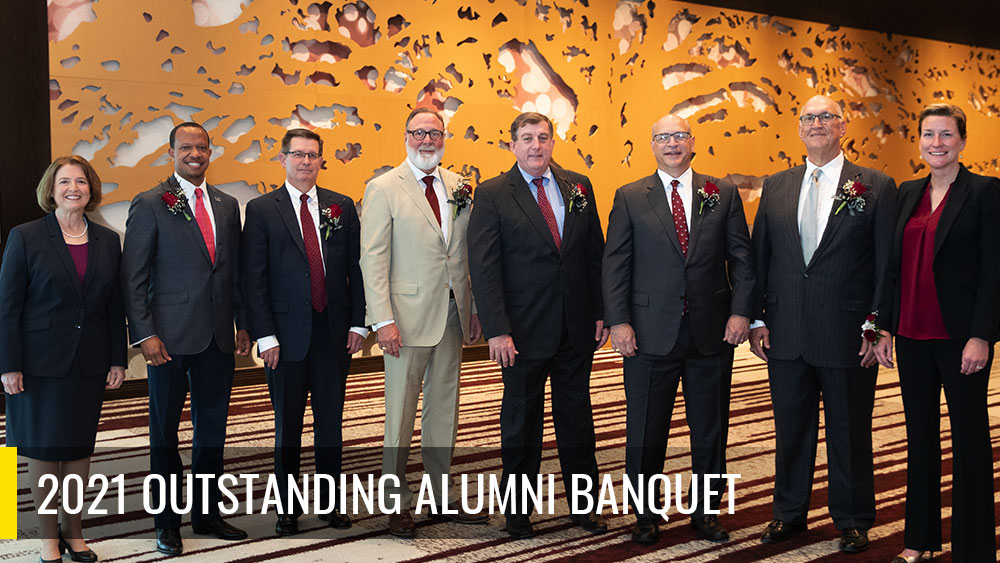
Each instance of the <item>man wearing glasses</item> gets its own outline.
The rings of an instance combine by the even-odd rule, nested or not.
[[[753,229],[752,242],[757,276],[750,341],[753,352],[767,363],[776,430],[775,484],[772,521],[761,536],[762,543],[778,543],[805,530],[816,454],[820,397],[823,402],[829,478],[829,512],[840,534],[839,551],[856,554],[868,548],[867,532],[875,518],[871,429],[877,369],[872,343],[861,337],[866,317],[879,309],[895,225],[895,182],[884,174],[846,161],[839,145],[847,129],[841,107],[826,96],[814,96],[800,110],[799,133],[807,151],[806,163],[766,178]]]
[[[407,157],[401,165],[372,180],[365,189],[361,227],[362,254],[361,264],[364,275],[368,322],[374,326],[385,361],[385,427],[382,474],[396,476],[401,486],[386,491],[400,499],[399,511],[389,515],[389,533],[409,539],[415,532],[410,510],[413,494],[407,483],[406,470],[418,399],[422,390],[421,452],[425,471],[431,480],[437,514],[445,514],[458,523],[485,524],[488,516],[466,514],[454,495],[444,504],[458,422],[459,379],[463,338],[468,344],[479,339],[481,333],[469,286],[466,234],[470,215],[471,187],[455,173],[439,166],[444,153],[444,121],[438,113],[427,108],[413,109],[405,123],[404,143]]]
[[[602,278],[606,325],[610,326],[611,345],[624,356],[624,380],[627,406],[626,441],[626,473],[634,486],[646,491],[648,479],[663,472],[670,425],[678,384],[683,381],[687,421],[691,431],[692,471],[697,479],[698,499],[690,524],[706,541],[725,542],[730,537],[717,518],[723,483],[716,478],[707,485],[716,495],[710,497],[701,476],[726,474],[725,453],[734,347],[748,339],[754,281],[749,235],[741,198],[734,184],[694,172],[690,166],[695,142],[687,120],[668,114],[653,124],[651,146],[658,168],[653,174],[618,189],[609,219]],[[645,498],[643,506],[634,506],[637,518],[631,537],[637,544],[650,545],[658,541],[658,516],[653,507],[663,505],[662,499]]]
[[[247,204],[243,241],[242,267],[244,296],[249,315],[251,336],[257,340],[258,353],[264,362],[270,398],[275,412],[275,468],[282,505],[274,531],[281,537],[298,533],[298,516],[303,510],[285,487],[289,477],[298,480],[303,419],[307,398],[311,397],[315,452],[315,473],[329,475],[336,481],[341,471],[342,437],[341,429],[346,380],[351,355],[359,350],[365,337],[363,280],[359,263],[360,227],[354,203],[347,196],[315,186],[322,163],[322,140],[314,131],[293,128],[284,135],[278,160],[287,173],[284,184]],[[331,512],[319,515],[331,528],[350,528],[351,519],[336,508]],[[325,480],[315,490],[310,482],[310,496],[317,495],[325,502],[336,498]]]
[[[609,330],[604,329],[600,279],[604,241],[591,184],[586,176],[552,165],[554,143],[552,122],[542,114],[529,112],[520,114],[511,125],[511,150],[518,161],[510,170],[483,183],[477,191],[470,221],[469,257],[472,286],[491,359],[501,366],[504,386],[500,419],[504,487],[513,478],[518,492],[525,478],[534,484],[541,464],[545,389],[546,380],[551,378],[552,412],[564,486],[572,497],[583,484],[572,477],[585,476],[591,480],[591,495],[599,488],[595,446],[595,430],[588,388],[594,351],[606,342]],[[529,517],[532,507],[507,507],[506,530],[514,539],[532,538],[533,532]],[[607,532],[606,520],[595,512],[571,515],[574,522],[593,534]]]

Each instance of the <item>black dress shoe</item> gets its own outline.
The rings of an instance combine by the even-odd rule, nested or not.
[[[658,525],[656,521],[652,519],[640,518],[636,522],[631,532],[632,541],[638,544],[646,546],[655,544],[659,538],[659,534]]]
[[[297,516],[291,515],[279,515],[275,525],[275,531],[278,536],[290,536],[298,533],[298,529]]]
[[[177,556],[181,555],[183,548],[180,532],[176,527],[169,529],[156,529],[156,551],[167,556]]]
[[[571,515],[571,520],[585,530],[593,534],[602,534],[607,532],[608,528],[606,520],[603,516],[595,512],[594,513],[578,515]]]
[[[838,543],[838,547],[841,552],[850,554],[863,552],[868,548],[869,544],[867,530],[854,527],[843,529],[841,538]]]
[[[219,539],[231,541],[245,540],[248,536],[246,532],[229,524],[220,518],[219,520],[206,524],[192,524],[193,532],[200,535],[213,535]]]
[[[94,563],[98,561],[98,557],[94,551],[88,549],[84,551],[74,551],[61,533],[61,527],[57,527],[58,533],[58,542],[60,553],[68,552],[72,561],[83,563]]]
[[[349,516],[345,514],[340,514],[338,510],[334,509],[330,514],[321,514],[318,516],[320,520],[326,522],[329,527],[337,529],[348,529],[352,526],[352,522]]]
[[[769,523],[761,537],[761,543],[779,543],[805,531],[807,526],[804,524],[795,524],[776,519]]]
[[[711,515],[700,517],[693,517],[691,520],[691,527],[697,531],[703,539],[713,542],[719,543],[728,541],[730,537],[728,533],[721,524],[716,516]]]
[[[506,517],[506,530],[511,537],[515,539],[527,539],[534,536],[532,525],[528,516],[518,515],[510,515]]]

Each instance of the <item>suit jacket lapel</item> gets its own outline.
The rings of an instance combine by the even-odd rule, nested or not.
[[[711,212],[711,208],[701,206],[702,199],[697,190],[703,187],[707,181],[707,177],[692,171],[691,200],[692,204],[691,209],[691,218],[689,231],[689,246],[687,256],[690,257],[696,248],[699,237],[703,215],[707,214]]]
[[[415,178],[409,164],[405,163],[395,169],[398,176],[400,189],[412,200],[414,205],[421,213],[444,242],[444,236],[442,228],[438,223],[425,194],[425,185],[421,179]],[[447,186],[445,186],[446,196],[448,191]],[[447,218],[441,217],[442,223]]]
[[[570,181],[565,177],[563,169],[558,169],[554,166],[550,166],[552,175],[563,201],[564,207],[564,220],[561,238],[563,248],[571,238],[576,216],[580,213],[577,211],[571,211],[570,206],[571,197],[569,193],[573,188]],[[539,214],[541,213],[539,208]]]
[[[101,235],[95,228],[95,231],[89,231],[89,239],[86,268],[83,282],[81,290],[81,296],[85,294],[93,277],[95,271],[99,271],[101,254],[99,251],[100,247]]]
[[[966,168],[962,166],[956,179],[950,188],[945,205],[939,218],[938,225],[935,235],[933,254],[935,258],[952,225],[956,219],[968,196],[968,189],[967,182],[969,173]]]
[[[82,289],[79,283],[76,268],[62,235],[61,229],[55,216],[54,211],[46,217],[46,223],[49,233],[51,242],[56,253],[59,257],[69,277],[70,284],[74,289],[78,298],[82,301]]]
[[[646,179],[646,186],[648,191],[647,198],[652,209],[659,219],[668,238],[671,242],[679,256],[684,257],[676,232],[676,227],[673,218],[670,205],[666,197],[666,192],[658,173],[654,172],[651,176]]]
[[[274,202],[278,213],[296,244],[304,259],[308,259],[306,253],[300,226],[295,215],[294,205],[291,201],[285,185],[281,185],[278,189],[282,192],[276,197]]]
[[[787,189],[789,193],[778,198],[779,204],[785,207],[777,215],[786,218],[790,222],[785,229],[790,239],[789,243],[791,247],[799,249],[797,253],[797,260],[803,270],[807,266],[804,261],[798,218],[798,204],[805,172],[805,164],[792,169],[785,186],[773,185],[772,189],[776,187]]]
[[[904,200],[900,204],[900,219],[897,223],[894,235],[894,247],[897,257],[901,257],[903,237],[906,223],[911,216],[924,195],[924,189],[917,189],[909,192]],[[923,182],[925,187],[929,179],[929,175]],[[935,247],[935,253],[937,249],[937,236],[936,234]],[[942,216],[947,207],[942,212]],[[937,232],[941,232],[940,227]]]
[[[522,176],[516,164],[507,174],[507,182],[513,198],[525,214],[545,243],[553,252],[558,252],[550,231],[543,217],[537,202],[532,195],[529,187]]]
[[[830,204],[828,219],[826,227],[822,235],[816,250],[813,256],[813,260],[819,255],[831,244],[830,242],[836,234],[845,220],[844,217],[850,215],[846,208],[839,213],[835,213],[837,209],[843,202],[835,198]],[[837,182],[835,194],[839,192],[841,187],[849,179],[857,177],[861,171],[859,166],[845,160],[840,177]]]
[[[322,250],[323,259],[327,266],[327,271],[330,271],[330,267],[329,258],[331,254],[328,246],[335,236],[332,231],[329,238],[326,237],[322,229],[318,229],[319,240]],[[322,213],[322,210],[331,206],[334,202],[332,193],[317,187],[317,196],[320,213]],[[343,225],[344,218],[342,213],[341,218],[341,228],[344,228]]]
[[[215,250],[216,262],[218,262],[219,256],[226,251],[226,238],[222,234],[228,232],[229,225],[227,221],[228,214],[224,213],[222,208],[223,204],[221,196],[221,191],[211,185],[206,184],[207,190],[206,197],[211,198],[212,214],[214,219],[215,229]]]

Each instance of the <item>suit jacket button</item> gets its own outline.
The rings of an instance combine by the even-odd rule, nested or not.
[[[809,277],[808,273],[804,273],[804,276],[802,277],[807,278]]]
[[[77,324],[79,325],[76,325],[76,329],[81,329],[81,325]]]

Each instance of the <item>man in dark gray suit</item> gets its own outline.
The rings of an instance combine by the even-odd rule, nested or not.
[[[679,382],[683,380],[687,419],[691,430],[692,468],[694,475],[724,474],[729,398],[734,347],[748,338],[754,278],[747,225],[738,189],[729,182],[694,172],[690,167],[695,141],[687,120],[668,114],[653,124],[651,146],[659,168],[651,175],[618,188],[609,219],[602,280],[606,322],[610,327],[611,345],[624,356],[624,380],[627,404],[626,473],[634,485],[662,472],[673,408]],[[707,498],[703,489],[690,524],[706,540],[721,542],[730,538],[715,515],[721,496]],[[653,512],[654,499],[648,498],[645,505],[636,507],[637,521],[632,533],[633,542],[649,545],[658,539],[657,517]],[[717,479],[711,488],[718,491],[722,485]]]
[[[799,133],[809,156],[804,164],[766,178],[753,229],[752,243],[756,265],[755,319],[750,338],[752,351],[767,363],[776,429],[774,516],[760,541],[774,544],[806,530],[818,434],[819,400],[823,398],[829,473],[829,511],[842,535],[838,546],[844,553],[857,553],[868,548],[867,532],[875,518],[871,424],[877,369],[872,344],[862,337],[862,325],[869,314],[879,309],[895,225],[895,182],[883,173],[847,162],[839,146],[846,129],[841,106],[825,96],[814,96],[800,110]]]
[[[500,424],[504,484],[515,478],[518,488],[525,477],[533,481],[541,466],[545,381],[551,377],[553,419],[564,483],[569,494],[574,495],[572,475],[586,475],[595,489],[598,485],[598,470],[595,453],[595,432],[589,392],[589,381],[594,350],[605,344],[609,331],[604,327],[600,283],[603,236],[590,181],[586,176],[551,165],[554,142],[552,122],[542,114],[528,112],[520,114],[511,124],[511,149],[518,162],[508,171],[484,182],[477,190],[469,224],[469,265],[472,288],[491,359],[501,365],[504,385]],[[533,537],[529,507],[518,506],[507,515],[506,531],[516,540]],[[597,512],[572,515],[573,521],[591,533],[607,532],[607,523]]]
[[[150,473],[163,476],[169,486],[172,476],[182,483],[183,466],[178,450],[178,426],[189,386],[191,394],[191,416],[195,424],[191,473],[221,475],[229,401],[235,362],[233,352],[248,355],[251,342],[240,311],[239,268],[241,227],[237,200],[204,181],[211,154],[209,135],[199,124],[189,122],[178,125],[170,134],[168,153],[174,159],[175,173],[155,187],[134,197],[129,210],[122,258],[122,284],[132,346],[141,347],[147,366],[150,407]],[[223,521],[218,514],[219,489],[216,481],[210,482],[208,498],[199,497],[191,513],[193,532],[230,540],[246,539],[246,533]],[[169,556],[181,555],[180,517],[168,505],[165,511],[154,516],[157,551]],[[234,319],[238,329],[234,344]]]

